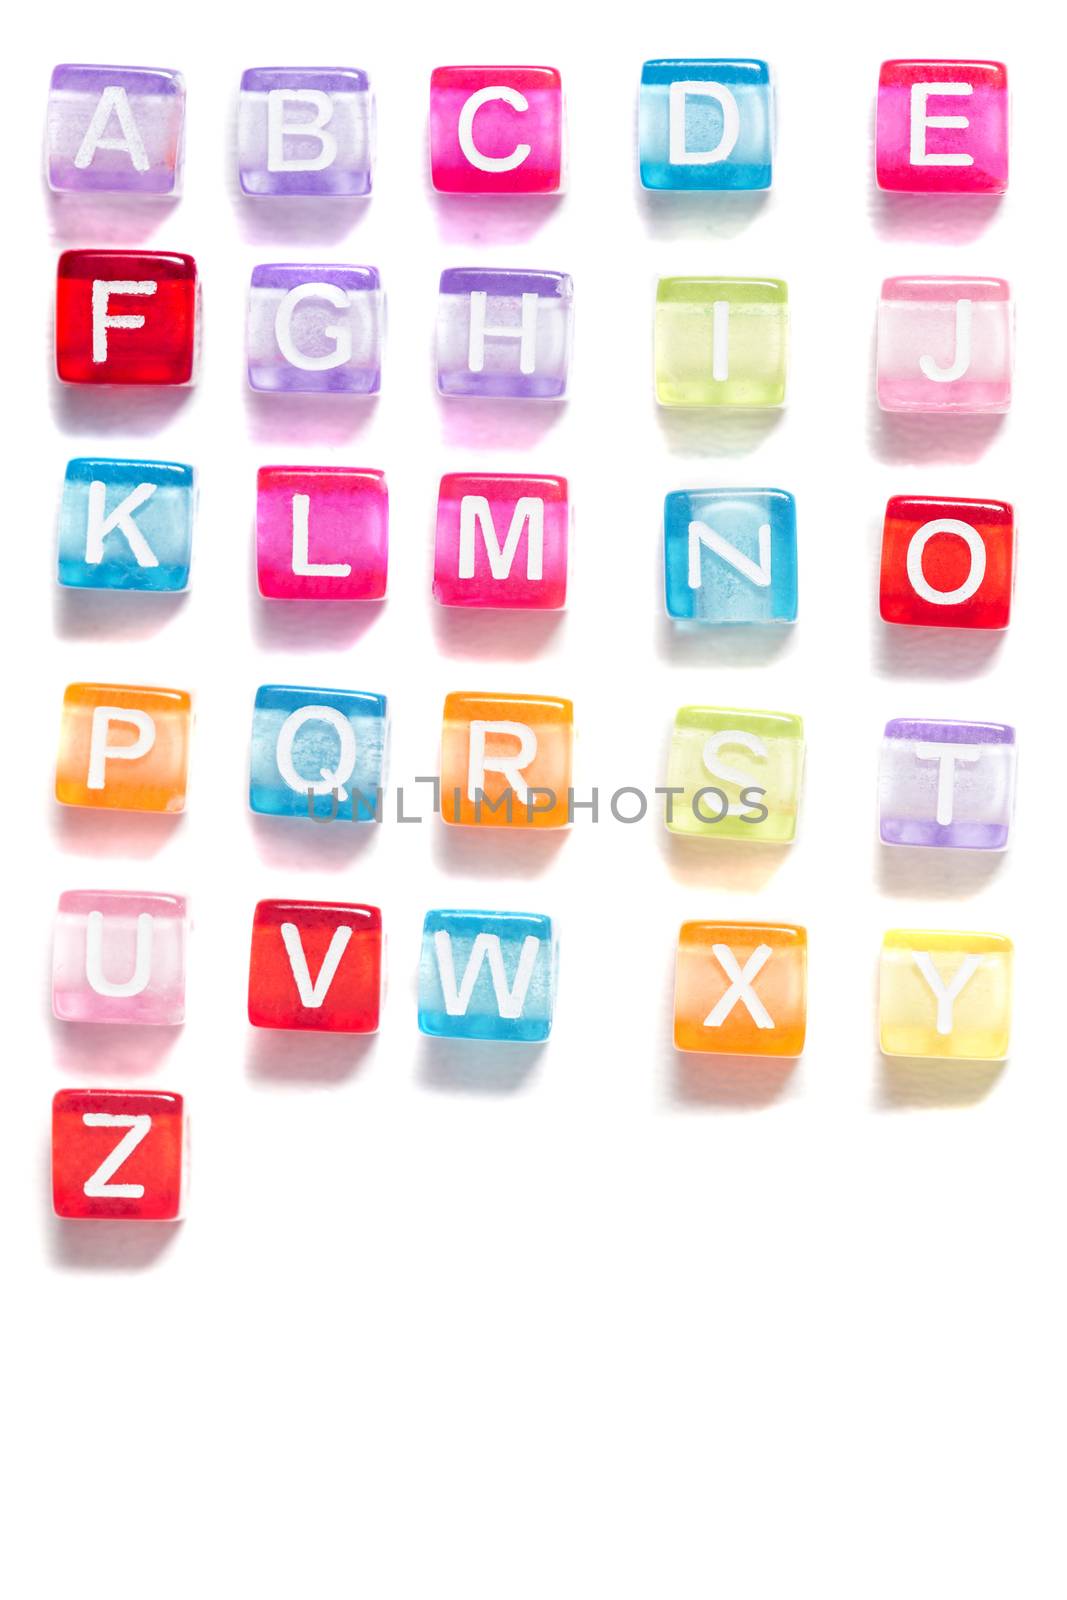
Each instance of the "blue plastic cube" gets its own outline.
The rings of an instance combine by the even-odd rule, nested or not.
[[[639,155],[641,183],[648,189],[675,191],[745,191],[769,189],[772,180],[773,102],[768,63],[757,60],[707,60],[675,59],[647,61],[642,68],[639,114]]]
[[[256,813],[279,816],[299,816],[315,820],[375,821],[380,813],[380,791],[384,785],[387,723],[386,697],[371,693],[265,684],[257,692],[253,717],[250,774],[250,807]]]
[[[60,512],[57,574],[60,585],[79,588],[180,592],[188,587],[195,502],[195,476],[192,466],[169,462],[115,459],[77,458],[67,464]]]
[[[556,985],[557,949],[552,919],[539,914],[465,910],[431,910],[425,917],[419,976],[418,1026],[424,1034],[440,1037],[538,1043],[548,1038],[551,1029]]]
[[[664,518],[665,582],[666,609],[671,618],[703,624],[746,624],[795,623],[797,615],[797,556],[795,499],[790,493],[776,489],[720,489],[672,492],[666,496]]]

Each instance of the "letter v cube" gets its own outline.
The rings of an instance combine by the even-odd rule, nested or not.
[[[268,900],[259,902],[254,912],[249,973],[248,1018],[258,1028],[304,1030],[365,1034],[377,1031],[380,1007],[382,960],[382,926],[380,909],[367,905],[289,900]]]
[[[431,910],[425,918],[420,966],[418,1025],[423,1033],[438,1037],[538,1043],[548,1038],[551,1029],[555,996],[557,955],[552,919],[536,914],[486,911]]]

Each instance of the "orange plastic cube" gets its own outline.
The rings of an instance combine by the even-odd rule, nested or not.
[[[446,823],[473,826],[559,828],[570,825],[573,739],[573,706],[569,700],[542,696],[454,693],[446,696],[441,749],[441,814]]]
[[[80,683],[69,685],[64,696],[55,790],[57,800],[66,805],[167,813],[181,813],[185,805],[191,718],[191,697],[183,691],[137,686]]]
[[[796,1057],[803,1052],[806,1029],[807,933],[797,926],[758,923],[688,922],[680,930],[676,967],[674,1043],[679,1050],[717,1054]]]

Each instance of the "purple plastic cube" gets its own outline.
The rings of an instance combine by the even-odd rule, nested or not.
[[[568,275],[553,272],[506,269],[456,268],[441,275],[436,344],[438,389],[445,396],[557,398],[565,393],[570,355],[572,320],[572,282]]]
[[[244,193],[251,195],[365,196],[371,192],[373,156],[373,100],[367,74],[357,68],[251,68],[243,73],[239,101],[237,133],[239,178]]]
[[[304,392],[368,395],[379,392],[384,315],[380,280],[377,268],[345,265],[280,265],[257,265],[252,274],[248,314],[247,351],[249,384],[254,390],[289,393]]]
[[[57,192],[111,192],[174,197],[180,192],[184,128],[185,88],[181,73],[165,69],[64,64],[53,69],[49,94],[47,124],[47,174],[50,187]]]
[[[1007,846],[1013,810],[1015,777],[1015,730],[1007,725],[953,721],[893,720],[887,725],[882,748],[879,785],[880,835],[884,844],[1001,851]]]

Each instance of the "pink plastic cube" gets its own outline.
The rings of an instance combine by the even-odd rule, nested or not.
[[[878,316],[877,363],[877,398],[881,409],[892,411],[955,413],[999,413],[1011,406],[1013,317],[1009,286],[1002,278],[898,277],[884,281]]]
[[[569,512],[567,481],[561,477],[502,474],[448,474],[441,479],[437,518],[433,594],[441,605],[517,609],[560,609],[566,602]]]
[[[187,920],[186,903],[182,897],[164,894],[115,891],[73,891],[60,896],[54,935],[52,995],[54,1015],[62,1021],[176,1025],[184,1021]]]
[[[882,64],[879,80],[876,138],[876,175],[880,189],[916,193],[1003,193],[1008,184],[1008,92],[1006,67],[998,62],[892,60]]]
[[[430,147],[432,182],[439,192],[475,194],[522,194],[558,192],[562,187],[563,147],[563,101],[560,75],[555,69],[542,67],[453,66],[435,68],[431,76],[430,105]]]
[[[292,467],[270,466],[259,469],[256,520],[258,584],[262,596],[275,599],[380,600],[386,593],[388,554],[388,492],[383,471],[343,467]]]

